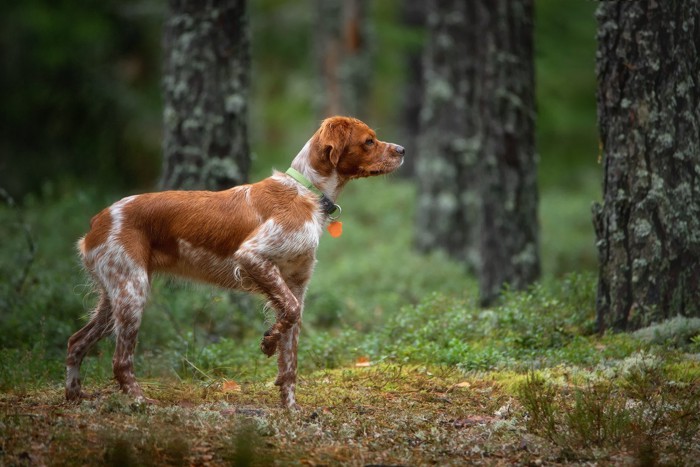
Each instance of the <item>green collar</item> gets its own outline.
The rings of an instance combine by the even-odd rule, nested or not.
[[[335,203],[300,172],[290,167],[285,173],[302,185],[317,195],[320,199],[324,212],[336,220],[340,214],[341,208]],[[334,218],[333,216],[337,211],[337,214]]]

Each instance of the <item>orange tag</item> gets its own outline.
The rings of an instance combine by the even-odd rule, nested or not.
[[[342,222],[338,221],[333,221],[328,225],[327,229],[331,236],[335,238],[340,237],[342,233]]]

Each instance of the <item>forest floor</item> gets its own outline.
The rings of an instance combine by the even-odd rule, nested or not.
[[[466,375],[447,367],[400,366],[359,361],[354,367],[315,372],[302,377],[297,391],[302,410],[292,412],[279,407],[277,389],[269,382],[211,381],[207,383],[157,380],[143,381],[146,393],[160,402],[156,405],[137,404],[122,394],[108,381],[86,389],[99,393],[78,405],[65,403],[61,386],[55,385],[17,393],[7,392],[0,395],[0,464],[9,465],[452,465],[478,464],[499,465],[587,464],[596,463],[630,465],[674,464],[687,466],[700,460],[700,435],[698,431],[700,402],[700,364],[693,358],[666,368],[665,380],[647,354],[625,364],[633,372],[616,379],[618,384],[582,377],[580,368],[562,366],[542,372],[483,372]],[[669,384],[668,371],[676,371],[676,378]]]

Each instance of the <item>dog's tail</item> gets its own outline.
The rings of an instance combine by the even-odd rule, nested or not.
[[[85,235],[78,240],[76,246],[79,254],[82,260],[84,261],[86,256],[85,237]]]

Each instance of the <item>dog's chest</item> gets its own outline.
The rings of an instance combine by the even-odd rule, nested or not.
[[[304,223],[295,229],[287,229],[272,220],[265,223],[254,238],[249,241],[245,247],[250,248],[262,257],[268,259],[278,267],[282,276],[295,282],[302,282],[309,279],[316,261],[316,254],[323,228],[323,219],[314,215],[311,220]]]

